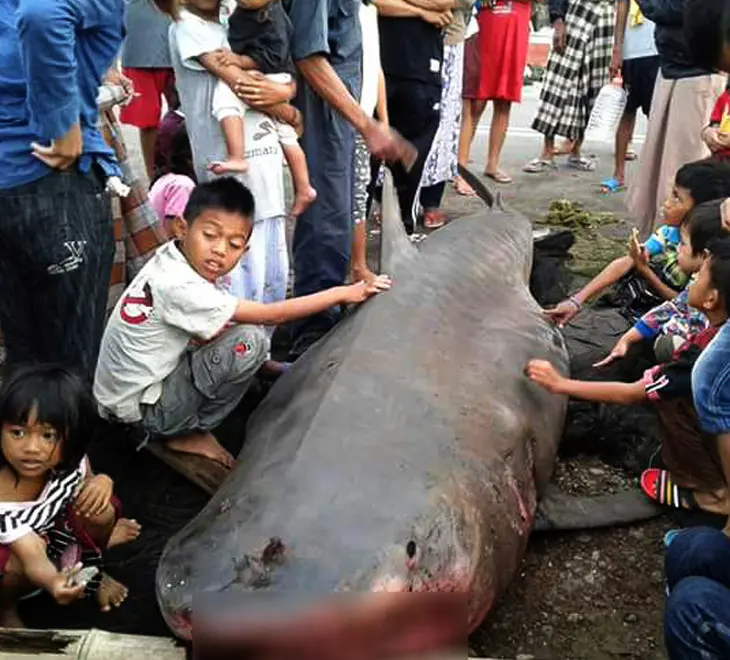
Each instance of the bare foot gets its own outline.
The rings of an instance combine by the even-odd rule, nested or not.
[[[124,518],[120,518],[116,523],[109,538],[107,545],[108,548],[126,543],[136,539],[139,535],[142,527],[135,520]]]
[[[310,186],[303,191],[297,191],[292,208],[290,212],[290,217],[295,218],[305,211],[317,198],[317,191],[312,187]]]
[[[249,167],[248,162],[244,159],[230,158],[224,161],[214,161],[209,166],[209,170],[218,175],[229,173],[243,173],[247,172]]]
[[[165,443],[168,448],[175,451],[192,454],[208,458],[219,463],[225,467],[231,469],[234,463],[234,458],[217,440],[211,433],[196,433],[168,440]]]
[[[102,612],[107,612],[111,611],[112,607],[119,607],[127,597],[128,593],[128,589],[122,584],[110,577],[108,574],[104,573],[102,577],[101,583],[97,592],[97,601]]]
[[[357,267],[353,267],[351,276],[352,282],[357,283],[355,282],[365,281],[367,285],[373,283],[377,279],[377,275],[370,270],[367,266],[359,266]]]
[[[0,610],[0,627],[7,628],[25,628],[24,624],[19,615],[16,607],[14,605],[6,609]]]

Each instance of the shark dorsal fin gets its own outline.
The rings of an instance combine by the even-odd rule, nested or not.
[[[418,256],[418,250],[409,239],[403,224],[391,172],[385,167],[382,197],[382,213],[380,271],[387,274],[392,274],[399,262]]]

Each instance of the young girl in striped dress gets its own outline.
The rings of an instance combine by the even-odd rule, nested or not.
[[[136,521],[120,518],[120,504],[113,495],[113,482],[107,475],[92,473],[85,453],[96,417],[84,383],[65,369],[48,365],[21,368],[6,379],[0,392],[0,626],[13,627],[22,626],[15,607],[19,599],[43,590],[48,591],[59,604],[65,605],[86,596],[95,596],[103,612],[119,606],[126,597],[128,589],[102,572],[101,549],[129,541],[138,536],[140,528]]]

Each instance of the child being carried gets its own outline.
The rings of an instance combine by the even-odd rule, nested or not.
[[[256,70],[275,83],[288,84],[293,80],[294,66],[290,51],[292,26],[280,0],[236,0],[237,6],[228,19],[228,41],[232,51],[224,51],[218,54],[218,65],[227,67],[234,66],[244,70]],[[301,129],[301,114],[291,104],[285,103],[278,106],[257,109],[275,115],[279,140],[293,178],[295,198],[291,214],[294,218],[301,214],[316,198],[316,190],[310,185],[306,158],[298,142],[298,133]],[[226,141],[228,156],[226,160],[212,163],[209,168],[216,174],[247,172],[248,166],[245,155],[244,125],[243,120],[248,107],[223,80],[219,80],[214,93],[212,103],[214,116],[221,126]]]

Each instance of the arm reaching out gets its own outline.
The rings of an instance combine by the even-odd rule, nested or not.
[[[334,287],[324,291],[309,295],[268,304],[257,303],[245,300],[240,300],[233,315],[233,321],[243,324],[264,325],[278,325],[290,321],[307,317],[319,313],[339,304],[355,304],[360,303],[381,292],[386,291],[391,287],[391,281],[386,275],[380,275],[371,283],[361,282],[347,286]]]
[[[580,381],[562,377],[550,363],[544,360],[532,360],[527,365],[526,374],[529,379],[551,393],[565,395],[582,400],[606,403],[629,404],[640,402],[646,398],[644,381],[637,381],[633,383]]]

